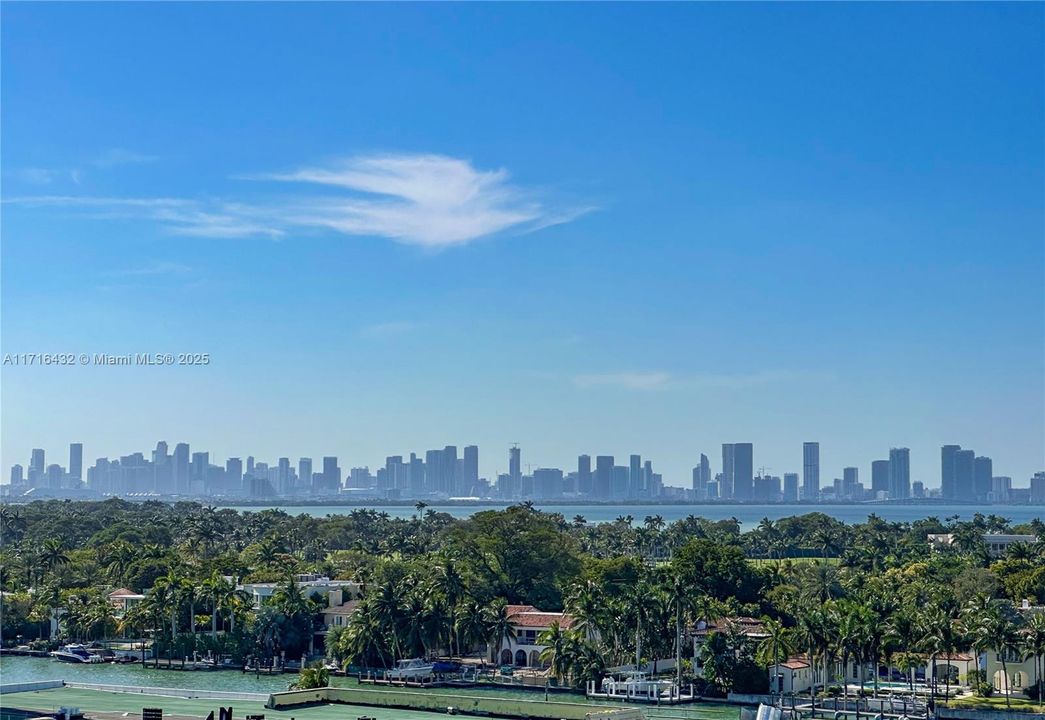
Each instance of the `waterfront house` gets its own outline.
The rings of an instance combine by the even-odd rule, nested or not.
[[[562,630],[567,630],[574,624],[574,618],[566,613],[542,611],[531,605],[507,605],[507,615],[514,629],[515,639],[503,639],[496,653],[496,657],[500,664],[521,667],[542,667],[546,664],[539,659],[546,646],[537,642],[541,633],[551,628],[556,622]]]
[[[330,605],[339,605],[346,600],[361,598],[361,586],[358,582],[350,580],[334,580],[327,577],[315,574],[296,574],[293,581],[301,590],[306,598],[318,596]],[[273,582],[247,583],[238,585],[237,589],[244,591],[250,596],[254,608],[258,609],[273,595],[279,583]]]
[[[130,609],[139,603],[145,600],[145,596],[127,588],[119,588],[109,593],[107,597],[110,604],[114,609],[114,613],[117,618],[121,617]]]
[[[1038,536],[1030,534],[1017,534],[983,533],[982,538],[992,559],[1005,556],[1011,546],[1018,544],[1025,544],[1030,545],[1038,542]],[[952,533],[943,534],[928,534],[927,539],[932,550],[951,546],[956,541],[956,535]]]

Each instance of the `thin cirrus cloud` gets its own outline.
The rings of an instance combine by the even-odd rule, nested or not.
[[[326,165],[300,168],[292,171],[239,176],[239,180],[286,184],[291,191],[280,198],[256,201],[225,199],[204,201],[185,198],[107,198],[60,195],[14,198],[4,202],[33,206],[48,205],[80,208],[96,218],[134,218],[154,221],[173,234],[202,237],[283,237],[296,230],[322,230],[349,236],[379,237],[432,250],[458,246],[507,231],[524,233],[571,221],[597,208],[590,206],[558,206],[532,191],[511,184],[506,170],[479,170],[466,160],[431,154],[385,154],[353,157]]]
[[[572,378],[573,384],[580,388],[603,387],[642,391],[649,391],[670,389],[675,390],[739,390],[781,383],[811,380],[822,382],[830,379],[830,376],[815,372],[799,372],[787,370],[764,370],[750,373],[704,373],[688,375],[675,375],[662,371],[636,372],[621,372],[577,375]]]

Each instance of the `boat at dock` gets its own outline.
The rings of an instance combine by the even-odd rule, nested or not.
[[[67,644],[54,651],[48,653],[51,657],[61,662],[86,664],[87,663],[102,663],[103,659],[100,655],[89,652],[83,645],[77,644]]]
[[[420,658],[412,658],[408,659],[400,660],[395,668],[385,672],[385,679],[390,680],[416,680],[430,678],[434,672],[434,663],[426,661]]]

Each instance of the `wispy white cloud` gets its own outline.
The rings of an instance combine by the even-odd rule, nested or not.
[[[536,198],[535,194],[510,184],[507,170],[479,170],[466,160],[444,156],[391,154],[350,158],[328,166],[305,167],[291,172],[260,175],[252,178],[323,186],[344,191],[342,195],[307,198],[286,208],[286,220],[293,224],[325,227],[344,234],[386,237],[400,242],[431,248],[438,248],[464,244],[511,228],[526,231],[570,221],[594,208],[551,209]]]
[[[92,197],[61,195],[7,197],[4,203],[34,207],[61,207],[78,208],[99,219],[145,219],[159,222],[170,232],[178,235],[221,238],[241,238],[263,236],[278,238],[285,234],[285,230],[258,220],[265,214],[252,211],[243,205],[218,202],[204,202],[186,199],[157,197],[150,198]]]
[[[662,371],[634,372],[624,372],[576,375],[572,379],[574,385],[581,388],[596,387],[612,387],[631,390],[737,390],[783,383],[813,380],[822,381],[829,377],[821,373],[784,370],[765,370],[749,373],[704,373],[684,375],[676,375]]]
[[[409,334],[417,329],[417,324],[409,321],[388,321],[365,326],[359,330],[359,335],[366,337],[377,338],[394,337]]]
[[[658,372],[625,372],[576,375],[573,379],[574,384],[581,388],[596,387],[614,387],[635,390],[654,390],[663,388],[671,382],[672,377],[669,373],[656,371]]]
[[[13,176],[17,179],[28,184],[39,185],[48,185],[55,182],[63,180],[70,180],[76,184],[80,183],[80,171],[77,169],[63,169],[31,167],[17,169],[12,172]]]
[[[154,261],[142,266],[111,271],[108,274],[115,277],[144,277],[167,276],[185,276],[193,273],[193,268],[182,263],[167,261]]]
[[[279,198],[253,202],[230,199],[200,200],[164,197],[139,198],[56,195],[13,198],[5,201],[24,205],[79,207],[95,217],[137,218],[157,221],[173,234],[206,237],[282,237],[295,230],[325,230],[351,236],[381,237],[431,250],[461,245],[506,231],[524,233],[571,221],[597,208],[590,205],[566,207],[510,183],[506,169],[478,170],[469,161],[438,155],[385,154],[349,158],[327,165],[306,167],[288,172],[243,176],[239,179],[290,184],[291,191]],[[110,164],[151,161],[151,157],[114,149],[105,157]]]
[[[154,162],[159,159],[157,156],[140,153],[123,148],[109,148],[100,152],[91,160],[91,164],[100,168],[109,168],[120,165],[148,163]]]

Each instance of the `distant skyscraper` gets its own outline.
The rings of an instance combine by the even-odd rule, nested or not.
[[[1011,477],[1003,476],[997,476],[992,478],[992,494],[991,498],[993,502],[1000,503],[1005,503],[1009,501],[1012,484]]]
[[[847,467],[843,469],[843,495],[850,499],[860,499],[858,489],[859,482],[858,475],[858,468],[854,467]]]
[[[643,477],[642,462],[640,455],[632,454],[629,459],[628,496],[632,498],[640,497],[643,493],[645,485]]]
[[[209,452],[196,452],[191,454],[191,460],[189,472],[190,477],[189,488],[189,494],[201,493],[205,491],[207,476],[209,465]]]
[[[70,443],[69,476],[73,487],[79,486],[83,479],[83,447],[82,443]]]
[[[975,500],[975,452],[971,449],[964,449],[955,453],[955,481],[956,499]]]
[[[299,482],[308,492],[315,493],[316,491],[313,480],[313,461],[311,457],[300,457],[298,463],[298,474]]]
[[[28,472],[28,479],[31,484],[44,483],[46,470],[44,449],[32,449]]]
[[[803,500],[815,502],[819,500],[820,486],[819,442],[804,442],[803,447],[803,475],[802,496]]]
[[[596,499],[603,500],[610,498],[613,479],[614,456],[597,456],[593,484],[593,495]]]
[[[509,480],[512,491],[516,493],[520,492],[522,485],[521,458],[521,449],[517,446],[513,446],[509,451]]]
[[[941,496],[945,499],[954,499],[958,497],[958,493],[956,471],[956,455],[961,449],[961,445],[946,445],[941,448]]]
[[[577,484],[578,483],[577,491],[580,495],[589,496],[593,494],[593,483],[591,467],[591,459],[589,455],[580,455],[578,459]]]
[[[871,468],[871,476],[872,492],[876,493],[880,492],[889,493],[889,460],[873,460]]]
[[[987,500],[993,489],[993,463],[990,457],[980,456],[974,458],[974,491],[976,499],[982,501]]]
[[[225,489],[232,491],[240,491],[243,487],[243,463],[241,459],[237,457],[231,457],[226,460],[225,471]]]
[[[799,477],[798,473],[785,473],[783,477],[783,483],[782,500],[785,502],[796,502],[799,498]]]
[[[443,452],[442,461],[445,492],[451,495],[456,496],[461,494],[460,487],[460,478],[458,474],[457,459],[457,450],[456,446],[445,446]]]
[[[10,484],[13,486],[19,486],[23,484],[24,480],[23,471],[25,470],[21,464],[16,464],[12,466],[10,476]]]
[[[173,486],[172,490],[177,494],[189,494],[190,490],[190,446],[186,443],[178,443],[175,447],[172,460],[172,474]]]
[[[478,492],[479,478],[479,446],[471,445],[465,447],[463,451],[463,483],[462,490],[463,494],[471,496]]]
[[[335,494],[339,492],[341,484],[341,471],[338,465],[338,458],[335,456],[325,456],[323,459],[323,468],[322,472],[323,482],[323,492],[329,494]]]
[[[734,445],[727,443],[722,445],[722,471],[719,483],[719,497],[725,499],[733,498],[734,492]]]
[[[908,448],[891,448],[889,456],[889,496],[893,499],[907,499],[911,497],[910,463],[910,452]]]
[[[739,500],[750,500],[753,496],[753,445],[749,443],[734,443],[733,448],[733,497]]]
[[[692,477],[692,487],[696,500],[707,500],[707,486],[712,481],[710,464],[707,456],[703,452],[700,456],[700,463],[693,468]]]
[[[46,467],[45,475],[47,487],[54,489],[61,488],[62,484],[63,472],[62,467],[56,464],[52,464]]]
[[[643,467],[644,487],[643,492],[646,497],[657,497],[660,493],[659,486],[657,481],[655,481],[655,474],[653,471],[651,460],[645,460]]]
[[[277,471],[277,485],[276,489],[278,494],[283,495],[290,494],[292,489],[291,485],[290,464],[289,458],[285,457],[278,458]]]

